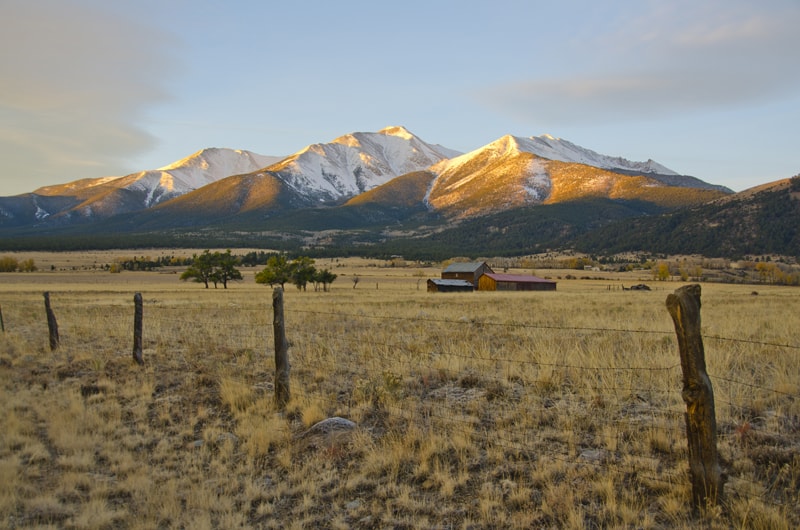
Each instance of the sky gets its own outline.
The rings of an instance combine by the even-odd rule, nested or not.
[[[229,0],[223,3],[204,0],[0,0],[0,197],[29,192],[41,186],[160,168],[209,146],[241,149],[279,157],[351,132],[371,132],[399,124],[425,141],[468,153],[507,134],[524,137],[551,134],[606,155],[638,161],[652,159],[673,170],[738,190],[800,174],[800,0],[562,0],[487,0],[321,1]]]

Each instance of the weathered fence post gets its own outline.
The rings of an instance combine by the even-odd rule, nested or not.
[[[134,316],[133,343],[133,359],[137,364],[142,365],[143,363],[143,342],[142,338],[143,318],[143,301],[141,293],[136,292],[134,296],[134,303],[135,307]]]
[[[679,347],[683,379],[682,396],[687,408],[685,416],[689,454],[689,464],[692,486],[693,505],[696,510],[716,505],[722,498],[724,482],[721,471],[717,449],[717,435],[713,389],[706,371],[703,342],[701,337],[700,300],[701,289],[698,284],[681,287],[667,297],[666,304],[674,323]]]
[[[44,298],[49,334],[49,343],[51,351],[53,351],[57,349],[59,345],[59,337],[57,320],[54,313],[51,308],[50,301],[50,292],[44,292]]]
[[[275,376],[275,402],[279,410],[283,410],[290,399],[289,374],[288,347],[288,342],[286,338],[285,327],[283,303],[283,288],[276,288],[273,292],[273,323],[276,373]]]
[[[0,305],[0,332],[1,330],[4,334],[5,332],[4,322],[2,312],[2,308]]]

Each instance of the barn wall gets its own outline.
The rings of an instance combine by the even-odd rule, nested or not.
[[[491,278],[487,276],[483,275],[478,280],[478,290],[485,291],[495,291],[497,288],[497,282]]]
[[[478,281],[478,290],[485,291],[556,291],[556,283],[534,282],[518,282],[498,281],[483,274]]]

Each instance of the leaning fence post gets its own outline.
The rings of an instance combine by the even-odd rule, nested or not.
[[[54,313],[51,308],[49,292],[44,292],[44,298],[49,334],[49,343],[51,351],[53,351],[57,349],[59,345],[59,337],[57,320]]]
[[[687,408],[685,415],[689,454],[689,464],[692,486],[692,496],[695,509],[703,509],[710,506],[715,506],[722,497],[724,483],[717,450],[717,435],[713,389],[706,371],[703,342],[701,337],[700,300],[701,289],[699,284],[681,287],[667,297],[666,304],[674,323],[679,347],[683,377],[683,385],[682,396]]]
[[[142,339],[143,317],[143,302],[141,293],[136,292],[134,296],[134,303],[135,307],[134,316],[133,345],[133,359],[137,364],[142,365],[143,363],[143,343]]]
[[[283,410],[290,399],[289,374],[288,349],[288,342],[286,338],[283,304],[283,288],[276,288],[273,292],[273,324],[275,355],[275,366],[276,370],[275,381],[275,403],[279,410]]]
[[[2,312],[2,308],[0,305],[0,331],[4,333],[5,333],[4,321],[3,318]]]

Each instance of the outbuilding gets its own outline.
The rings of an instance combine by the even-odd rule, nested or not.
[[[471,282],[465,280],[441,279],[429,279],[427,282],[427,292],[471,292],[475,289]]]
[[[501,274],[490,272],[480,276],[478,282],[478,290],[483,291],[555,291],[557,282],[530,275],[523,275]]]
[[[493,271],[486,262],[457,262],[450,265],[442,271],[441,278],[451,280],[464,280],[470,282],[476,289],[478,286],[478,281],[481,276],[486,273],[493,273]]]

